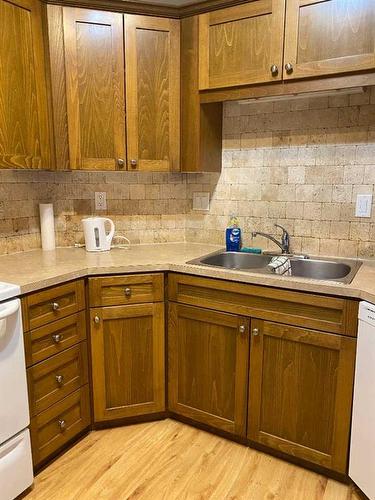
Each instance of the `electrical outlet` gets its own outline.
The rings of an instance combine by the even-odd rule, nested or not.
[[[371,217],[372,203],[372,194],[358,194],[357,196],[356,205],[355,216],[358,217]]]
[[[205,211],[209,211],[210,205],[210,193],[208,192],[194,192],[193,195],[193,210]]]
[[[95,192],[95,210],[106,210],[107,208],[106,192]]]

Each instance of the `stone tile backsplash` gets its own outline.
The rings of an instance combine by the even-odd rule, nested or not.
[[[278,234],[273,225],[277,221],[291,232],[293,251],[313,254],[368,257],[375,257],[375,209],[370,218],[359,219],[354,216],[357,193],[374,193],[375,177],[375,86],[360,94],[295,99],[284,101],[248,103],[225,103],[224,111],[223,168],[220,174],[139,173],[129,172],[80,172],[0,171],[0,254],[8,253],[40,247],[38,204],[42,202],[54,202],[56,218],[57,244],[63,246],[82,241],[81,218],[93,214],[109,216],[114,220],[118,234],[125,235],[135,243],[194,241],[224,244],[224,234],[230,215],[238,215],[244,235],[244,244],[277,249],[273,244],[262,238],[251,239],[250,231],[257,230]],[[192,211],[193,192],[209,191],[211,195],[210,211],[204,213]],[[107,195],[107,212],[94,211],[94,191],[105,191]]]

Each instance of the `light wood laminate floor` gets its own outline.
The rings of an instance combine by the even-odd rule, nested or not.
[[[29,500],[92,500],[105,499],[118,500],[133,499],[156,500],[208,499],[215,500],[229,499],[268,500],[358,500],[358,496],[347,486],[241,445],[172,420],[166,420],[92,432],[37,476],[34,488],[25,498]]]

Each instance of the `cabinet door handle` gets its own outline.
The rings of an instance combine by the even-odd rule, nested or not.
[[[66,428],[66,421],[64,419],[60,419],[58,420],[58,424],[59,426],[61,431],[64,431]]]
[[[137,159],[132,159],[131,158],[130,163],[131,168],[136,168],[137,166]]]
[[[278,66],[274,64],[272,65],[271,65],[270,69],[272,76],[277,76],[278,74]]]
[[[57,344],[60,343],[63,339],[64,338],[63,334],[53,334],[52,337],[53,341]]]
[[[291,63],[287,63],[286,65],[285,63],[285,69],[288,75],[289,74],[293,73],[293,65]]]
[[[100,318],[97,314],[94,318],[94,322],[97,324],[100,323]]]
[[[56,375],[55,377],[57,384],[61,386],[62,385],[63,385],[64,380],[64,376],[62,375]]]
[[[246,330],[246,326],[244,325],[240,325],[239,328],[239,332],[241,333],[245,333]]]
[[[124,168],[125,163],[124,159],[120,158],[118,158],[117,163],[119,167],[120,168]]]
[[[60,306],[58,302],[53,302],[51,305],[53,311],[55,311],[59,310]]]
[[[258,336],[259,334],[259,329],[257,328],[255,328],[252,330],[253,336]]]
[[[126,287],[124,291],[125,295],[128,297],[130,297],[132,293],[131,288],[127,287]]]

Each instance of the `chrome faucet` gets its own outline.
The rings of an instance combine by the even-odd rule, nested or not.
[[[282,226],[278,224],[274,224],[275,227],[282,229],[283,233],[281,237],[281,241],[280,242],[275,238],[271,235],[266,233],[254,231],[251,234],[253,238],[257,236],[262,236],[270,240],[276,244],[281,250],[283,254],[289,254],[290,252],[290,236],[287,230]]]

